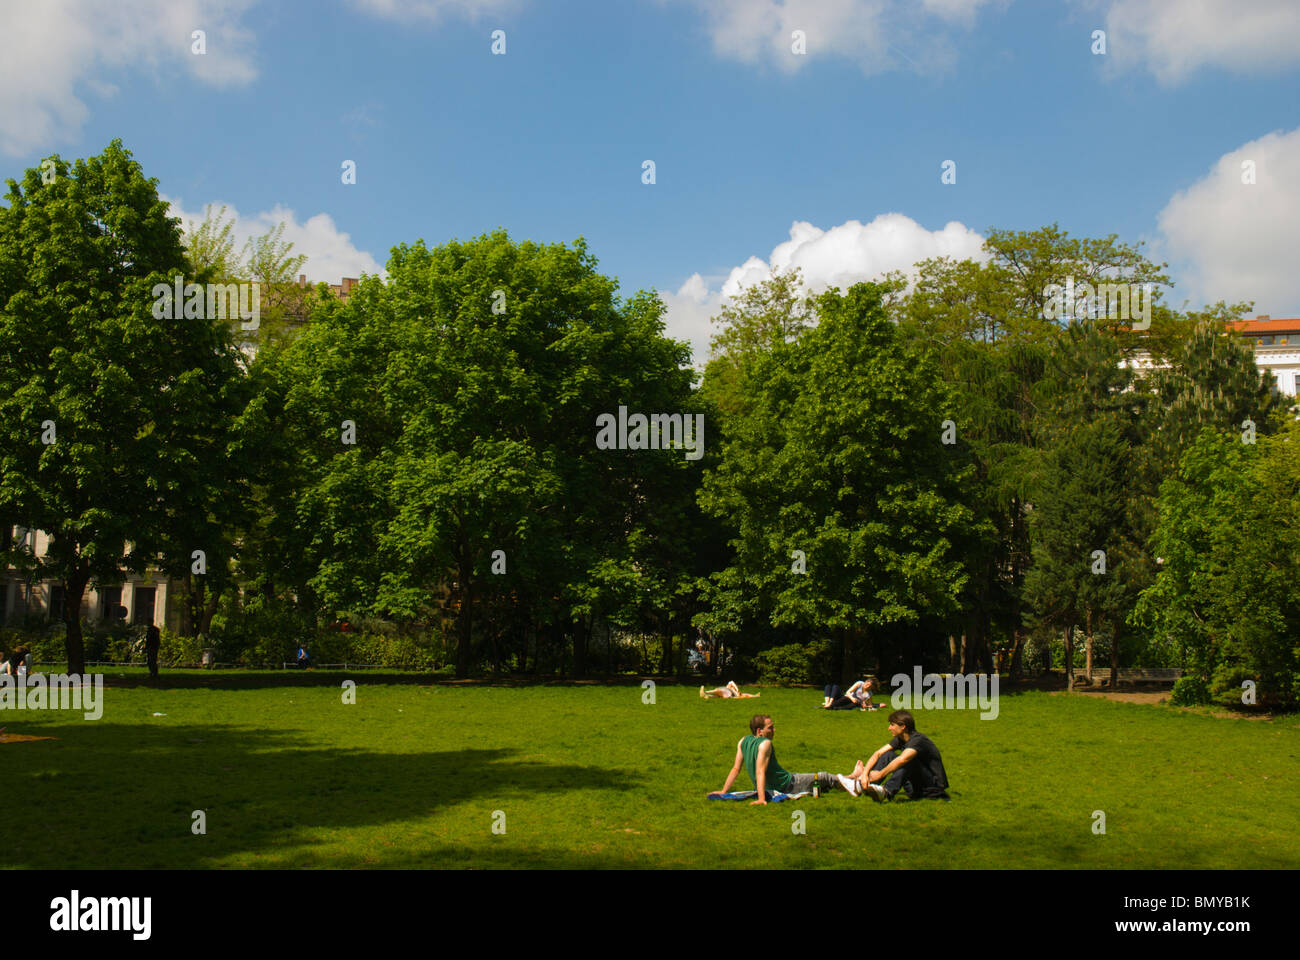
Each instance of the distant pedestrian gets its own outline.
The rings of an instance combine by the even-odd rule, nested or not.
[[[310,654],[305,645],[300,643],[297,653],[297,664],[302,669],[306,669],[311,667],[311,661]]]
[[[145,638],[145,650],[150,677],[154,679],[158,678],[158,661],[161,641],[159,628],[151,623],[147,628]]]

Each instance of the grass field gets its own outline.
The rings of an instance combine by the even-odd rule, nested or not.
[[[11,868],[126,867],[671,868],[1298,868],[1300,717],[1258,721],[1040,692],[1002,696],[999,718],[981,721],[976,711],[917,711],[917,724],[942,750],[954,801],[874,803],[839,793],[759,808],[704,799],[721,786],[752,713],[774,715],[778,758],[786,770],[845,772],[887,740],[886,712],[819,712],[820,690],[764,689],[758,701],[702,701],[693,686],[659,685],[655,705],[643,705],[639,686],[432,686],[417,678],[357,676],[356,705],[342,704],[341,675],[234,672],[172,675],[185,688],[147,687],[136,670],[108,673],[103,717],[88,723],[77,713],[0,711],[7,732],[60,738],[0,746],[0,865]],[[206,810],[206,835],[191,833],[192,811]],[[797,809],[806,816],[806,834],[791,832]],[[1097,809],[1105,813],[1105,835],[1092,832]],[[753,789],[743,773],[736,789]]]

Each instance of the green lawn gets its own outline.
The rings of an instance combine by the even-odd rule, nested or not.
[[[1300,717],[1265,722],[1038,692],[1002,696],[999,718],[982,722],[977,711],[917,711],[918,727],[940,746],[952,785],[953,801],[875,803],[838,793],[759,808],[704,799],[721,785],[752,712],[774,715],[778,757],[787,770],[844,772],[887,740],[886,713],[816,711],[821,691],[766,689],[760,701],[701,701],[694,687],[659,685],[656,705],[644,705],[638,686],[431,686],[411,678],[357,676],[356,705],[341,703],[340,676],[195,672],[182,690],[129,685],[106,688],[103,718],[89,723],[74,713],[0,711],[9,733],[57,736],[59,740],[0,745],[0,865],[19,868],[152,867],[539,867],[1300,868],[1295,835],[1300,822]],[[206,809],[207,835],[191,834],[191,813]],[[139,671],[114,671],[107,683],[140,684]],[[1105,811],[1106,834],[1093,834],[1094,810]],[[806,814],[806,834],[791,832],[795,810]],[[505,812],[505,833],[493,834],[494,811]],[[743,773],[736,789],[753,789]]]

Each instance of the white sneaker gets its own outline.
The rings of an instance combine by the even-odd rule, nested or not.
[[[843,775],[836,775],[838,781],[844,790],[852,796],[856,797],[861,795],[862,791],[861,785],[858,781]]]
[[[871,792],[872,799],[877,802],[883,802],[890,799],[884,788],[877,784],[868,784],[867,787]]]

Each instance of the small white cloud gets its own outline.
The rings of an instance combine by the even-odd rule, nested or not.
[[[659,293],[666,307],[665,320],[665,334],[674,339],[690,341],[693,363],[701,369],[708,354],[709,341],[716,332],[710,320],[721,311],[723,296],[716,288],[710,290],[710,281],[696,272],[674,293]],[[713,277],[712,281],[719,285],[723,277]]]
[[[119,88],[102,76],[106,71],[151,70],[159,79],[185,71],[211,86],[230,86],[250,83],[258,74],[253,62],[254,35],[238,21],[253,0],[68,0],[58,3],[6,3],[4,14],[3,55],[0,59],[0,150],[18,157],[37,150],[53,153],[59,144],[75,137],[90,115],[82,96],[85,91],[102,98],[114,96]],[[206,32],[206,54],[191,53],[191,33],[199,28]]]
[[[673,294],[660,294],[667,307],[666,327],[670,336],[691,341],[695,363],[700,366],[707,356],[709,340],[718,331],[709,321],[718,314],[725,300],[736,298],[746,288],[798,267],[807,291],[816,295],[834,286],[844,290],[859,282],[878,280],[894,270],[913,276],[915,263],[937,256],[985,261],[982,236],[964,225],[953,221],[940,230],[929,231],[902,213],[881,214],[865,225],[855,219],[825,231],[807,222],[795,221],[790,228],[790,239],[777,245],[766,260],[753,255],[723,277],[707,278],[695,273]]]
[[[1222,156],[1204,178],[1172,197],[1157,218],[1162,237],[1153,244],[1152,253],[1157,259],[1168,259],[1178,281],[1175,303],[1189,297],[1193,306],[1224,300],[1231,302],[1254,300],[1258,311],[1276,316],[1300,316],[1300,276],[1295,265],[1300,207],[1300,128],[1287,132],[1271,132]],[[1242,163],[1253,163],[1255,184],[1244,184]]]
[[[319,213],[300,223],[292,209],[277,205],[270,210],[246,216],[227,205],[226,218],[233,221],[237,255],[249,239],[262,235],[284,222],[283,240],[293,243],[292,254],[307,254],[308,260],[302,269],[311,283],[322,282],[337,284],[342,277],[358,277],[363,273],[385,276],[383,269],[370,253],[356,248],[347,233],[340,231],[329,214]],[[186,226],[202,222],[206,214],[202,210],[195,212],[185,210],[180,200],[162,196],[170,206],[170,214],[181,219]],[[220,210],[221,204],[215,203],[214,210]]]
[[[789,74],[824,56],[853,60],[867,75],[901,67],[926,74],[946,69],[956,60],[949,33],[951,27],[970,28],[981,6],[1006,6],[1006,0],[923,0],[919,5],[913,0],[677,0],[696,7],[705,20],[707,32],[717,56],[745,63],[766,62]],[[806,39],[806,53],[798,56],[792,52],[792,32],[800,29]]]
[[[438,22],[445,16],[458,16],[471,21],[477,21],[487,16],[497,16],[513,12],[524,5],[524,0],[352,0],[354,6],[371,15],[403,22],[427,21],[431,23]]]
[[[1201,67],[1215,67],[1244,74],[1300,64],[1300,3],[1288,0],[1111,0],[1105,16],[1107,36],[1107,65],[1119,70],[1145,66],[1163,86],[1175,86]],[[1094,9],[1101,5],[1095,0],[1085,5]]]

